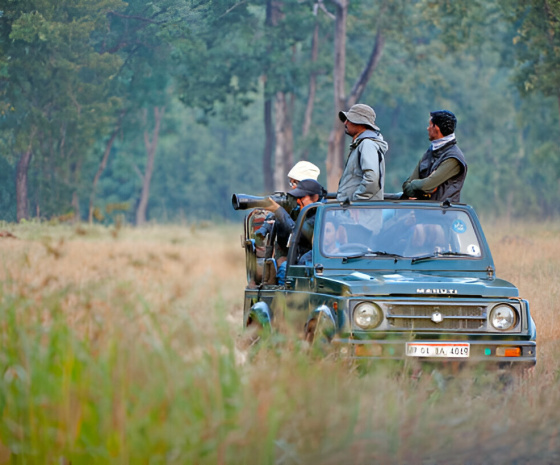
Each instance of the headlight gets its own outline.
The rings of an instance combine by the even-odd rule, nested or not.
[[[363,302],[354,307],[353,318],[356,325],[363,329],[371,329],[377,327],[381,322],[383,318],[383,314],[380,308],[376,305],[372,303],[367,302]]]
[[[490,317],[490,321],[493,327],[499,330],[505,331],[510,329],[517,324],[517,314],[510,306],[504,305],[497,305],[491,312]]]

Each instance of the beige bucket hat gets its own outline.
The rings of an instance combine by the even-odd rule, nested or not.
[[[320,173],[320,169],[315,165],[307,161],[300,161],[294,165],[294,166],[289,172],[287,176],[289,178],[299,182],[305,179],[312,179],[317,180]]]
[[[376,118],[376,114],[374,110],[370,106],[363,104],[355,104],[347,112],[341,111],[339,113],[339,117],[342,122],[344,122],[347,120],[355,124],[365,125],[375,130],[380,130],[378,126],[375,123]]]

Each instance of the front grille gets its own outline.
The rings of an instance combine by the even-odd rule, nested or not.
[[[386,317],[391,328],[397,330],[419,330],[442,331],[450,330],[461,331],[476,331],[485,329],[487,320],[487,311],[485,306],[470,305],[415,305],[395,304],[386,307]],[[437,322],[438,318],[442,320]]]

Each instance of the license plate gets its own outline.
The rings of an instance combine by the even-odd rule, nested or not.
[[[414,357],[469,357],[470,353],[470,343],[455,343],[451,344],[441,343],[406,343],[406,355]]]

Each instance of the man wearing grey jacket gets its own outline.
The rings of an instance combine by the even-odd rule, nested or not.
[[[376,116],[375,112],[370,106],[363,104],[354,104],[348,112],[339,111],[339,118],[344,124],[346,134],[350,135],[353,139],[343,173],[339,182],[337,194],[337,200],[341,202],[368,200],[382,200],[384,191],[385,164],[384,157],[388,149],[388,145],[384,140],[379,128],[375,123]]]

